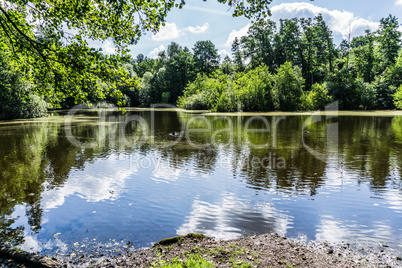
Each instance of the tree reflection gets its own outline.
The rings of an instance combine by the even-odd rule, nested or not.
[[[342,169],[356,176],[356,183],[368,182],[371,190],[379,195],[390,183],[400,190],[400,178],[402,162],[402,117],[392,117],[344,116],[338,118],[339,130],[338,151],[329,151],[326,143],[327,123],[326,118],[303,129],[307,116],[289,116],[280,120],[280,116],[261,117],[250,121],[250,117],[234,116],[229,117],[192,115],[179,112],[157,112],[152,115],[149,111],[128,113],[124,115],[114,112],[107,114],[105,122],[98,122],[97,113],[89,113],[78,114],[71,127],[72,134],[82,144],[92,146],[76,147],[66,136],[64,121],[55,116],[42,122],[28,121],[22,125],[11,122],[0,126],[0,158],[0,238],[2,242],[16,245],[24,242],[24,226],[17,226],[13,213],[17,205],[25,206],[25,213],[32,232],[40,232],[43,210],[41,204],[41,195],[46,190],[63,187],[73,170],[84,170],[88,164],[115,154],[129,155],[135,153],[146,156],[155,153],[174,170],[191,170],[198,174],[212,174],[217,168],[228,168],[234,178],[244,178],[248,186],[263,191],[269,189],[296,194],[316,195],[327,180],[328,162],[339,161]],[[155,120],[153,127],[145,133],[138,122],[126,122],[132,115],[138,115],[150,125]],[[302,142],[302,138],[311,148],[328,156],[328,161],[322,161],[307,151]],[[184,136],[178,138],[176,133],[189,130],[208,129],[203,132],[191,132],[188,137]],[[222,156],[227,158],[227,166],[221,166]],[[125,136],[126,141],[143,141],[122,143],[121,135]],[[256,132],[255,129],[266,129],[266,132]],[[343,176],[340,168],[338,176]]]

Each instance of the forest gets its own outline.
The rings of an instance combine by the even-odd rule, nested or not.
[[[121,106],[148,107],[155,103],[169,103],[185,109],[223,112],[240,111],[299,111],[323,109],[329,102],[338,101],[340,110],[383,110],[402,109],[402,68],[401,35],[397,18],[391,15],[380,20],[379,29],[375,32],[367,30],[363,36],[345,39],[339,44],[335,44],[332,33],[322,15],[312,18],[297,18],[280,20],[279,25],[268,19],[259,20],[250,27],[246,35],[235,39],[232,45],[232,57],[220,58],[214,44],[210,40],[197,41],[191,50],[173,42],[155,58],[148,58],[141,53],[135,57],[107,55],[89,48],[74,62],[68,62],[63,57],[63,64],[52,64],[52,69],[34,67],[41,64],[41,55],[15,56],[16,47],[8,41],[3,34],[0,40],[0,119],[25,118],[42,116],[50,109],[68,109],[79,103],[94,105],[105,102]],[[53,32],[43,31],[32,37],[53,49],[77,53],[62,42],[62,38]],[[95,59],[95,77],[91,71],[82,76],[76,69],[70,69],[65,66],[85,67],[87,59]],[[109,65],[117,66],[112,73],[104,74]]]

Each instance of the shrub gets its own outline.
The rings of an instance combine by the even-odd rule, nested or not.
[[[237,86],[237,97],[239,104],[241,102],[242,110],[247,111],[269,111],[274,109],[273,101],[272,94],[273,96],[272,90],[273,78],[266,65],[262,65],[247,73],[240,76],[235,82]]]
[[[275,83],[273,89],[274,96],[275,100],[275,108],[279,110],[286,111],[295,111],[301,109],[302,103],[302,99],[304,83],[304,79],[299,68],[292,68],[292,64],[290,62],[286,62],[277,69],[277,73],[274,78]]]
[[[23,80],[21,74],[11,68],[7,61],[7,59],[4,54],[0,53],[0,119],[9,119],[26,118],[39,117],[45,115],[47,111],[47,105],[44,100],[33,92],[31,85]]]
[[[315,83],[312,87],[310,91],[305,93],[305,95],[303,99],[303,109],[308,110],[316,110],[318,109],[323,110],[327,104],[331,102],[332,98],[329,94],[326,84],[324,82],[323,84]]]
[[[402,84],[396,91],[396,92],[393,96],[393,100],[395,105],[397,109],[402,109]]]

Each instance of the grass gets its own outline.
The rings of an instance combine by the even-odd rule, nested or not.
[[[163,268],[198,268],[211,267],[215,267],[214,264],[203,258],[197,253],[193,253],[188,256],[187,260],[183,260],[177,257],[174,258],[170,261],[160,260],[156,263],[152,263],[152,267]]]
[[[204,257],[209,256],[216,260],[219,259],[221,263],[225,263],[231,267],[236,268],[246,268],[253,267],[253,265],[242,260],[239,260],[238,255],[241,255],[249,253],[246,249],[236,245],[231,244],[228,248],[222,247],[212,248],[208,250],[196,246],[190,251],[185,251],[183,255],[174,257],[168,260],[162,259],[163,255],[159,251],[159,259],[152,263],[152,267],[165,268],[185,268],[212,267],[216,267],[214,263]],[[254,258],[258,257],[258,254],[252,253],[251,254]],[[259,263],[258,259],[253,259],[252,261],[257,264]],[[170,250],[171,249],[171,245],[166,247]]]

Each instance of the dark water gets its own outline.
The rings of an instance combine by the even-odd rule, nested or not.
[[[220,238],[230,238],[272,232],[291,237],[305,236],[309,239],[336,242],[387,244],[394,250],[401,251],[402,245],[402,117],[383,114],[309,116],[305,115],[241,116],[209,116],[172,112],[129,111],[123,115],[116,111],[107,113],[92,111],[69,116],[53,114],[47,118],[23,121],[0,121],[0,240],[27,250],[54,254],[75,251],[86,253],[100,246],[103,252],[115,252],[131,245],[137,248],[147,246],[163,238],[191,232],[199,232]]]

